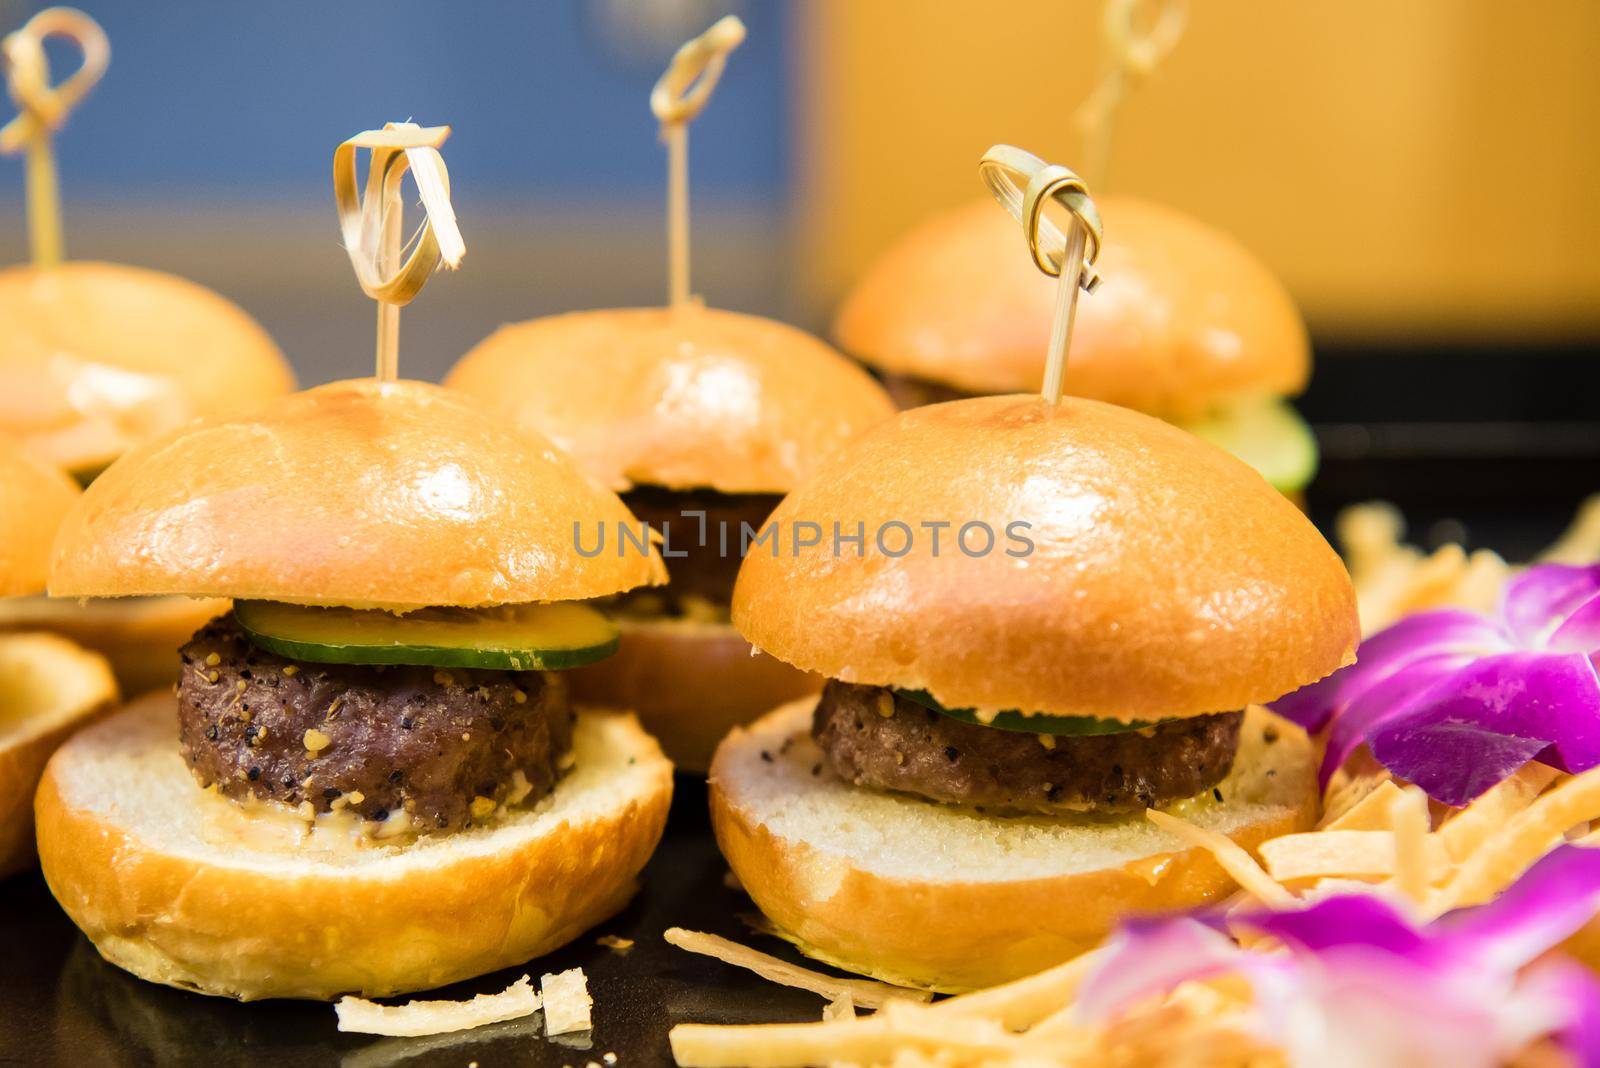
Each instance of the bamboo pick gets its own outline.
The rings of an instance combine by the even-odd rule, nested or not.
[[[1025,237],[1036,266],[1047,275],[1058,277],[1057,296],[1041,396],[1049,403],[1057,406],[1063,397],[1066,363],[1071,341],[1079,289],[1093,293],[1100,281],[1093,266],[1101,246],[1101,224],[1086,183],[1069,169],[1059,165],[1049,165],[1026,151],[1007,145],[995,145],[980,159],[980,173],[993,195],[1023,227]],[[1070,221],[1065,236],[1043,213],[1048,200],[1056,200],[1070,212]]]
[[[1087,164],[1083,171],[1093,188],[1104,189],[1110,164],[1115,123],[1120,109],[1128,94],[1154,70],[1176,46],[1187,25],[1187,5],[1185,0],[1108,0],[1103,13],[1102,30],[1107,62],[1101,78],[1075,114],[1083,137],[1083,154]],[[1137,24],[1145,7],[1156,7],[1142,28]]]
[[[1063,269],[1057,272],[1056,297],[1042,395],[1052,403],[1058,403],[1064,394],[1064,380],[1066,361],[1074,325],[1081,276],[1076,272]],[[1064,264],[1082,263],[1087,241],[1087,232],[1081,220],[1074,215],[1066,236],[1063,259]]]
[[[43,9],[20,28],[0,40],[0,63],[4,66],[8,92],[20,112],[0,130],[0,155],[26,151],[25,194],[31,257],[35,268],[49,268],[59,265],[64,257],[58,176],[51,138],[74,107],[103,76],[110,60],[110,44],[102,28],[85,13],[65,6]],[[78,46],[83,58],[77,70],[60,84],[51,85],[48,59],[43,46],[47,37],[65,37]]]
[[[727,56],[741,44],[747,34],[743,22],[731,14],[717,21],[705,32],[681,46],[651,92],[650,103],[668,151],[668,244],[669,304],[678,308],[690,302],[689,205],[688,182],[688,125],[704,107],[723,72]]]
[[[391,189],[385,186],[381,209],[383,222],[378,264],[379,273],[392,272],[399,266],[402,244],[403,202],[398,188]],[[392,381],[398,377],[398,345],[400,306],[381,300],[377,300],[377,342],[376,375],[382,381]]]
[[[448,171],[438,150],[451,133],[448,126],[426,128],[406,122],[386,124],[382,130],[366,131],[343,142],[334,152],[333,177],[343,242],[364,292],[379,303],[376,336],[376,378],[390,382],[398,376],[399,309],[415,298],[439,264],[451,269],[458,267],[466,251],[450,199]],[[414,176],[426,214],[410,254],[403,259],[401,182],[408,171]],[[370,150],[365,195],[359,188],[356,171],[357,150]]]

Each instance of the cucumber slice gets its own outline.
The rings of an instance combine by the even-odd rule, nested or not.
[[[943,706],[925,691],[895,689],[895,693],[917,704],[963,722],[1015,732],[1064,736],[1085,736],[1115,734],[1143,729],[1165,721],[1124,721],[1091,717],[1060,716],[1044,714],[1028,714],[1015,711],[1001,711],[986,723],[971,709],[950,709]]]
[[[357,609],[305,607],[266,601],[240,601],[234,605],[234,617],[256,645],[280,656],[307,662],[371,665],[413,665],[526,671],[567,669],[611,656],[618,646],[618,630],[603,614],[586,605],[571,603],[512,605],[486,609],[428,608],[402,615]]]
[[[1292,407],[1279,399],[1242,403],[1221,409],[1206,417],[1179,425],[1198,436],[1230,452],[1255,468],[1280,492],[1291,493],[1301,490],[1311,481],[1318,465],[1318,450],[1313,432]]]

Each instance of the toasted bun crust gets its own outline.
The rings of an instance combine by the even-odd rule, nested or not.
[[[947,706],[1134,719],[1205,714],[1269,701],[1352,662],[1358,637],[1354,592],[1340,559],[1301,513],[1241,460],[1170,425],[1122,408],[1074,397],[1054,408],[1035,395],[973,399],[910,410],[872,432],[783,501],[770,519],[786,537],[810,520],[825,534],[814,549],[748,554],[733,592],[732,621],[752,644],[797,667],[846,681],[927,690]],[[965,556],[956,540],[967,523],[987,523],[995,542],[987,555]],[[847,535],[865,523],[865,558],[847,544],[836,557],[830,537],[836,523]],[[949,522],[938,556],[922,522]],[[892,559],[874,544],[879,530],[893,552],[913,534],[911,551]],[[1006,531],[1018,521],[1030,523],[1031,552]],[[973,527],[966,543],[974,553],[986,548],[982,528]]]
[[[176,682],[179,669],[177,650],[204,624],[229,610],[230,601],[212,598],[163,597],[78,600],[37,597],[0,599],[0,634],[24,631],[44,631],[60,635],[108,659],[122,694],[138,695]]]
[[[820,691],[822,678],[802,672],[766,654],[756,653],[731,625],[681,620],[641,621],[618,620],[622,635],[617,654],[602,661],[563,673],[576,700],[594,706],[632,708],[678,769],[699,774],[708,770],[716,747],[732,728],[749,723],[773,707]]]
[[[117,688],[104,659],[50,634],[0,634],[0,879],[33,864],[35,857],[33,809],[34,793],[48,758],[73,731],[115,705]]]
[[[1227,235],[1170,208],[1134,198],[1108,197],[1097,200],[1105,225],[1105,243],[1098,262],[1103,284],[1078,304],[1067,381],[1069,392],[1170,418],[1196,415],[1217,404],[1245,396],[1292,395],[1303,389],[1311,367],[1306,327],[1286,290],[1264,265]],[[832,333],[843,350],[882,370],[917,376],[975,393],[1010,393],[1039,389],[1053,312],[1055,282],[1035,268],[1014,221],[987,197],[929,220],[887,251],[864,275],[839,309]]]
[[[773,320],[693,305],[676,309],[650,308],[586,311],[504,326],[468,353],[444,382],[476,396],[503,417],[532,426],[573,454],[593,476],[619,491],[641,483],[678,489],[709,488],[729,493],[784,493],[861,431],[892,414],[893,404],[870,376],[814,336]]]
[[[0,271],[0,429],[23,437],[35,453],[71,471],[96,471],[132,446],[173,429],[195,417],[239,412],[293,388],[293,373],[268,335],[249,315],[228,300],[197,284],[160,272],[107,263],[70,262],[44,272],[26,265]]]
[[[894,982],[954,992],[1007,982],[1072,958],[1098,944],[1125,915],[1201,906],[1227,895],[1235,885],[1207,852],[1189,847],[1140,816],[1062,818],[997,816],[849,785],[825,769],[813,776],[821,755],[808,735],[811,702],[795,702],[734,733],[719,747],[711,772],[710,802],[716,838],[735,875],[762,911],[805,952],[839,966]],[[1250,848],[1279,834],[1310,828],[1316,816],[1316,784],[1312,748],[1304,732],[1261,709],[1248,711],[1234,772],[1220,785],[1221,804],[1205,794],[1171,809]],[[1264,742],[1269,722],[1277,740]]]
[[[44,588],[52,541],[60,524],[79,494],[78,486],[64,473],[30,456],[18,442],[0,434],[0,598],[36,593]]]
[[[231,835],[212,807],[234,805],[199,789],[179,755],[173,698],[153,695],[77,736],[59,750],[46,769],[36,804],[41,865],[56,899],[106,959],[150,981],[246,1000],[271,997],[330,999],[346,992],[385,995],[427,989],[525,961],[566,943],[623,906],[662,832],[672,790],[671,766],[630,714],[580,714],[574,738],[575,768],[542,803],[489,826],[397,845],[358,845],[348,839],[301,844]]]
[[[575,524],[593,541],[597,523],[611,529],[632,519],[619,499],[583,475],[573,462],[538,434],[501,425],[459,394],[421,383],[360,380],[335,383],[278,399],[248,416],[208,420],[135,450],[96,479],[64,522],[55,545],[49,588],[57,597],[169,594],[401,609],[432,605],[474,606],[598,597],[663,579],[658,553],[581,555],[574,540]]]

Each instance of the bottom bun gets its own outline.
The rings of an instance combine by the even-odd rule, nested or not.
[[[1193,907],[1226,896],[1235,886],[1208,852],[1192,847],[1140,816],[1003,817],[850,785],[831,774],[807,732],[812,702],[795,702],[732,734],[719,748],[711,772],[710,802],[716,838],[736,877],[767,917],[804,952],[826,962],[888,981],[954,993],[1023,978],[1097,946],[1124,916]],[[1247,712],[1234,771],[1218,786],[1222,802],[1209,793],[1166,809],[1251,848],[1276,835],[1310,828],[1317,814],[1315,767],[1305,733],[1261,708]]]
[[[618,620],[622,635],[617,654],[593,665],[566,673],[576,700],[596,705],[633,709],[679,770],[704,774],[718,744],[733,727],[747,724],[776,706],[820,692],[824,680],[753,649],[730,624],[680,620],[640,621]]]
[[[36,801],[40,860],[47,882],[64,909],[107,960],[149,981],[239,999],[286,997],[330,999],[349,992],[378,997],[427,989],[517,964],[561,946],[619,910],[636,890],[635,880],[662,834],[672,790],[671,766],[630,714],[580,712],[574,732],[575,766],[546,800],[477,828],[395,844],[373,844],[332,828],[298,844],[285,830],[294,817],[243,808],[198,787],[179,754],[173,697],[152,695],[74,737],[49,761]]]
[[[173,596],[151,597],[97,598],[82,602],[74,599],[54,599],[41,596],[0,600],[0,631],[37,630],[54,632],[104,656],[110,663],[122,693],[133,696],[172,684],[178,677],[178,649],[207,622],[229,610],[229,600]]]
[[[53,634],[0,634],[0,879],[32,865],[34,858],[33,796],[48,758],[72,732],[115,705],[118,692],[105,659]]]

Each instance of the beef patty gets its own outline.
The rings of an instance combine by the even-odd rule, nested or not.
[[[455,828],[471,823],[475,798],[541,797],[553,787],[571,744],[572,714],[561,679],[536,673],[401,666],[387,667],[299,663],[256,648],[229,615],[206,624],[180,651],[182,665],[178,693],[181,752],[199,781],[237,799],[252,796],[327,811],[338,800],[369,819],[382,820],[398,809],[409,813],[422,828]]]
[[[1229,773],[1237,748],[1242,712],[1220,713],[1164,722],[1141,730],[1090,736],[1045,736],[966,723],[924,707],[883,688],[831,681],[827,684],[815,710],[812,733],[834,772],[854,784],[917,794],[938,801],[1025,812],[1052,813],[1083,810],[1124,811],[1159,805],[1195,795],[1221,781]]]
[[[671,578],[667,587],[645,587],[613,599],[610,603],[614,611],[654,615],[686,615],[685,598],[696,598],[726,613],[740,562],[742,524],[747,524],[755,538],[781,499],[777,494],[725,494],[710,490],[676,491],[653,486],[640,486],[621,495],[634,516],[669,538],[663,549],[673,554],[664,558]],[[704,512],[704,545],[700,545],[702,521],[696,513]]]

